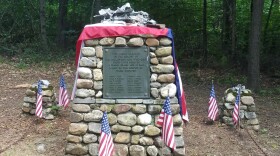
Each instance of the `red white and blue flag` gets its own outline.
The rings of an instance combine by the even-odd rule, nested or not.
[[[212,85],[210,95],[209,101],[208,106],[209,104],[208,113],[208,118],[209,118],[214,121],[216,120],[218,112],[218,108],[216,99],[215,94],[214,88],[214,84],[212,82]]]
[[[238,125],[239,121],[239,114],[240,100],[240,88],[238,88],[238,94],[237,94],[234,108],[233,113],[233,121],[235,126]]]
[[[172,114],[170,106],[170,101],[169,97],[167,97],[164,104],[161,112],[157,121],[157,124],[161,126],[162,126],[162,135],[161,137],[166,145],[172,149],[174,150],[176,149],[174,133],[173,125],[173,121]]]
[[[42,118],[42,88],[41,84],[42,86],[42,81],[39,80],[38,82],[37,91],[37,95],[36,106],[35,115],[39,117],[40,118]]]
[[[189,118],[188,115],[186,99],[182,84],[181,78],[178,66],[176,62],[175,61],[174,67],[175,65],[175,77],[177,89],[177,96],[180,107],[180,112],[181,116],[184,121],[185,122],[189,122]]]
[[[69,97],[68,99],[68,94],[65,82],[63,75],[62,74],[60,78],[60,82],[59,97],[59,105],[64,106],[62,107],[67,108],[70,102]]]
[[[137,35],[147,35],[155,37],[165,36],[171,39],[172,41],[172,52],[173,60],[174,58],[173,64],[175,68],[174,72],[176,80],[177,92],[176,97],[177,95],[179,106],[180,104],[180,113],[182,118],[185,122],[189,120],[186,99],[185,94],[182,85],[180,74],[176,60],[175,53],[174,41],[173,37],[172,30],[167,28],[160,29],[156,28],[133,26],[128,26],[120,25],[108,26],[96,25],[92,24],[94,25],[86,25],[80,35],[76,45],[76,60],[75,62],[78,69],[79,63],[79,61],[81,57],[81,49],[84,45],[84,41],[87,40],[98,38],[109,37],[126,36]],[[78,78],[78,72],[76,72],[76,76],[74,85],[71,97],[71,100],[73,100],[76,89],[76,82]]]
[[[112,156],[113,154],[114,149],[113,138],[112,138],[110,129],[108,121],[107,113],[105,112],[104,112],[101,122],[101,134],[100,139],[99,152],[99,156]]]

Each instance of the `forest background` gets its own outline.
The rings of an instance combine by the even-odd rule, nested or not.
[[[209,68],[222,71],[221,75],[226,72],[235,75],[246,75],[238,79],[239,83],[246,83],[249,87],[256,91],[260,90],[260,82],[263,74],[278,78],[280,77],[280,40],[278,39],[280,35],[280,4],[279,0],[206,0],[122,0],[22,0],[20,1],[0,0],[0,62],[4,61],[13,62],[18,68],[26,68],[36,64],[48,65],[49,63],[65,60],[70,60],[74,63],[76,41],[83,28],[86,24],[98,22],[93,16],[98,14],[98,10],[109,8],[114,10],[129,2],[135,11],[143,11],[148,12],[151,18],[173,30],[175,39],[176,55],[178,61],[184,74],[189,74],[184,70]],[[231,76],[225,77],[231,80]]]

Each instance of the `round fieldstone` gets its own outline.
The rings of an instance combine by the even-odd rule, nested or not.
[[[93,69],[93,76],[94,80],[98,81],[99,80],[103,80],[103,76],[102,71],[101,69]]]
[[[172,49],[172,47],[160,47],[162,48],[158,48],[155,52],[156,56],[158,57],[162,57],[171,55]]]
[[[138,46],[136,47],[140,46],[143,46],[144,44],[144,42],[142,38],[138,37],[136,38],[132,38],[128,41],[127,45],[130,46]]]
[[[118,123],[123,124],[121,125],[132,126],[136,124],[136,115],[132,113],[124,113],[126,114],[121,114],[117,116],[117,119]]]
[[[150,82],[150,87],[153,88],[160,88],[161,86],[162,85],[158,82],[152,82],[151,84]]]
[[[86,122],[93,121],[100,121],[103,115],[103,112],[99,110],[94,110],[90,113],[84,114],[84,121],[88,121]]]
[[[131,145],[129,148],[129,150],[130,156],[146,156],[146,152],[144,147],[139,145]]]
[[[99,44],[99,40],[97,39],[94,39],[90,40],[85,40],[85,45],[88,46],[95,46]]]
[[[150,80],[150,82],[156,82],[158,75],[156,74],[152,74]]]
[[[87,79],[91,79],[92,77],[92,73],[91,69],[83,67],[79,67],[78,70],[78,74],[80,78]]]
[[[91,122],[88,124],[88,128],[89,132],[95,133],[96,134],[100,134],[101,130],[101,124],[99,123]]]
[[[162,64],[173,64],[173,58],[170,54],[169,56],[159,58],[159,63]]]
[[[226,97],[226,102],[234,103],[235,101],[235,95],[234,97],[233,92],[232,94],[231,92],[227,94]]]
[[[151,88],[151,94],[153,98],[158,98],[159,96],[159,92],[157,88]]]
[[[108,119],[109,125],[113,125],[117,123],[117,116],[115,114],[109,113],[108,114]]]
[[[97,67],[98,69],[102,69],[103,65],[103,61],[98,58],[97,61]]]
[[[159,41],[155,38],[148,38],[148,40],[147,38],[145,42],[147,46],[151,47],[155,46],[159,46]]]
[[[95,95],[95,91],[90,89],[77,89],[75,95],[78,97],[84,98],[89,97],[91,97]]]
[[[83,47],[82,49],[81,47],[81,51],[84,57],[85,56],[90,56],[88,57],[92,56],[95,56],[95,49],[92,47]]]
[[[92,143],[97,141],[97,136],[94,134],[85,134],[83,137],[83,142],[89,144],[87,143]]]
[[[103,81],[95,81],[93,82],[94,86],[93,84],[94,88],[94,89],[99,90],[101,90],[103,87]]]
[[[148,108],[148,113],[154,115],[155,114],[159,114],[161,112],[162,108],[160,105],[149,105]]]
[[[246,112],[245,110],[245,117],[248,119],[255,119],[256,117],[256,113],[254,112]]]
[[[126,46],[126,39],[122,37],[117,37],[115,41],[115,46]]]
[[[175,97],[177,90],[177,89],[176,85],[172,83],[173,84],[169,84],[164,87],[160,89],[160,93],[163,98],[166,98],[168,96],[171,98]]]
[[[130,141],[130,133],[120,132],[116,135],[116,136],[114,140],[114,142],[119,143],[129,143]]]
[[[102,91],[98,91],[95,96],[97,98],[103,97],[101,96],[103,95]]]
[[[115,40],[114,38],[108,38],[104,37],[106,38],[102,38],[99,42],[100,45],[105,46],[109,46],[114,44]]]
[[[154,144],[153,138],[147,137],[141,137],[139,140],[140,145],[153,145],[153,142]]]
[[[120,132],[119,125],[114,125],[111,127],[111,131],[115,133],[116,133]]]
[[[118,114],[127,112],[131,109],[131,105],[127,104],[117,104],[113,107],[112,111],[113,113]]]
[[[29,97],[34,96],[36,95],[36,92],[30,89],[27,89],[25,93],[26,96],[31,96]]]
[[[182,123],[182,119],[180,115],[181,114],[176,114],[178,115],[174,115],[173,118],[173,125],[176,126],[180,126]]]
[[[90,59],[87,57],[82,57],[79,62],[80,67],[96,67],[96,61],[94,61]]]
[[[167,65],[159,64],[157,65],[151,65],[150,68],[153,73],[170,73],[171,75],[172,71],[173,73],[174,67],[173,65]]]
[[[70,115],[70,122],[75,123],[75,122],[79,122],[83,120],[83,114],[74,112],[71,112]]]
[[[148,146],[147,151],[148,155],[151,156],[157,156],[158,152],[158,148],[157,150],[156,146]]]
[[[252,96],[242,96],[241,99],[242,104],[247,105],[253,105],[254,104],[254,100]]]
[[[71,123],[69,127],[69,133],[75,135],[84,135],[86,132],[88,128],[88,125],[87,124],[79,123]]]
[[[46,152],[46,145],[42,143],[39,143],[36,148],[36,151],[41,154]]]
[[[121,131],[123,131],[127,132],[131,131],[132,128],[129,126],[118,125],[118,129]]]
[[[54,95],[54,91],[52,90],[43,90],[42,93],[43,96],[47,96],[50,97]]]
[[[131,144],[138,144],[139,143],[140,135],[132,135],[131,140]]]
[[[155,57],[156,58],[151,58],[150,61],[151,64],[154,65],[158,65],[159,64],[159,60]]]
[[[150,124],[152,120],[152,116],[150,114],[147,113],[139,115],[137,119],[137,123],[140,125],[146,125]]]
[[[154,52],[150,52],[150,58],[155,58],[156,56]],[[151,47],[150,48],[151,50]]]
[[[135,133],[140,133],[145,129],[141,126],[137,125],[132,127],[132,132]]]
[[[103,50],[102,46],[97,46],[95,47],[96,53],[96,57],[99,58],[103,58]]]
[[[77,88],[81,88],[90,89],[93,87],[93,81],[88,79],[77,79]]]
[[[131,107],[133,108],[131,110],[133,113],[140,114],[146,113],[146,105],[141,104],[137,104]]]
[[[160,129],[158,128],[153,125],[149,125],[145,127],[145,129],[144,134],[148,136],[156,136],[160,134]]]
[[[99,144],[96,143],[92,143],[88,145],[89,147],[89,154],[92,156],[98,156],[99,148]]]
[[[89,105],[83,104],[73,104],[72,107],[73,111],[77,112],[86,113],[90,111],[90,109]]]
[[[175,75],[173,74],[162,74],[158,76],[157,81],[163,83],[171,83],[175,82]]]
[[[113,156],[128,156],[128,146],[127,145],[119,144],[114,144],[115,150]]]
[[[160,45],[165,46],[170,46],[172,44],[172,40],[168,38],[161,38],[159,42],[160,42]]]
[[[67,135],[66,139],[68,142],[79,143],[82,141],[82,137],[73,135]]]

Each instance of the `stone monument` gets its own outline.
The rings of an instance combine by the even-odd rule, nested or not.
[[[85,155],[98,156],[99,139],[101,130],[101,125],[100,121],[104,111],[107,111],[115,148],[114,156],[149,156],[166,155],[185,156],[185,150],[183,132],[183,123],[180,114],[180,108],[176,94],[177,87],[175,83],[174,67],[173,63],[174,59],[172,55],[172,40],[164,36],[156,36],[148,34],[144,35],[135,35],[112,36],[88,39],[83,41],[84,48],[82,46],[77,69],[77,80],[74,92],[75,97],[73,101],[72,110],[70,116],[71,123],[68,132],[66,150],[66,155]],[[161,128],[156,122],[161,111],[166,96],[170,97],[174,125],[176,150],[171,152],[170,148],[166,147],[161,139]]]

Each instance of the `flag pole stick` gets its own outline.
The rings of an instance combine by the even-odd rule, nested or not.
[[[239,98],[238,105],[239,105],[238,110],[238,127],[239,133],[241,128],[240,125],[240,120],[241,122],[240,117],[240,109],[241,105],[240,104],[241,104],[240,99],[241,99],[241,95],[239,94]],[[241,86],[239,83],[238,88],[238,94],[239,92],[240,94],[241,87],[239,86]]]

